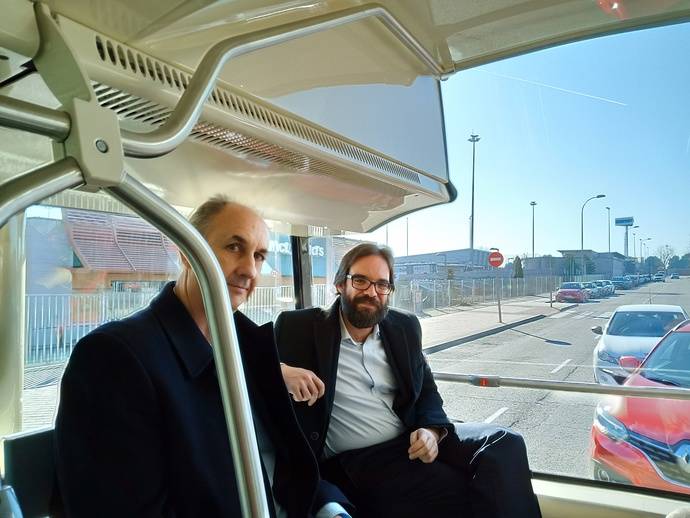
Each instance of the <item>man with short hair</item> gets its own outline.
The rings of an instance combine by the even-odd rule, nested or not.
[[[153,517],[196,518],[241,516],[240,502],[206,314],[199,285],[187,259],[182,257],[183,268],[177,282],[168,283],[148,307],[129,317],[100,327],[78,342],[64,374],[55,432],[56,466],[59,489],[66,517]],[[318,465],[297,423],[281,374],[271,324],[260,327],[236,310],[253,291],[268,249],[268,233],[264,221],[251,209],[218,196],[201,205],[190,221],[202,233],[219,261],[229,292],[242,356],[271,516],[303,518],[318,512],[317,518],[346,514],[343,506],[349,502],[336,487],[319,479]]]
[[[343,258],[334,280],[339,297],[329,309],[314,308],[280,313],[275,326],[284,379],[294,399],[305,403],[295,405],[297,416],[314,452],[321,461],[323,476],[338,485],[358,508],[358,517],[394,516],[399,517],[430,517],[453,516],[533,518],[540,516],[539,506],[532,489],[524,442],[519,435],[499,427],[481,424],[463,424],[458,427],[460,437],[444,412],[441,399],[421,347],[421,327],[416,316],[388,307],[388,297],[394,288],[393,257],[389,248],[364,242],[350,250]]]

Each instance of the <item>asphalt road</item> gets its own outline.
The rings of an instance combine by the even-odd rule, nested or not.
[[[624,304],[652,303],[681,305],[690,313],[690,278],[652,283],[627,291],[618,292],[615,296],[582,304],[547,318],[430,355],[428,359],[433,370],[469,374],[483,374],[567,381],[593,382],[592,352],[599,337],[590,331],[592,326],[605,324],[615,308]],[[448,415],[452,418],[471,422],[484,421],[510,427],[522,433],[526,440],[532,469],[538,472],[558,473],[591,479],[588,448],[590,432],[596,403],[603,396],[542,390],[499,388],[479,388],[460,383],[438,382]]]

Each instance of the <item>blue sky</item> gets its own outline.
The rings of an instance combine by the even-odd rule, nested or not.
[[[680,254],[690,252],[690,69],[686,62],[690,51],[690,25],[685,24],[600,38],[542,51],[458,73],[443,84],[450,176],[460,194],[456,203],[428,209],[388,225],[389,242],[398,256],[406,253],[406,224],[409,224],[409,254],[468,247],[472,148],[467,139],[471,133],[478,133],[475,199],[475,248],[498,247],[509,256],[531,252],[531,201],[535,200],[535,254],[556,254],[559,249],[580,249],[580,209],[586,198],[603,192],[607,197],[587,203],[584,226],[585,248],[607,252],[607,206],[611,207],[611,250],[623,252],[623,228],[612,226],[615,217],[633,216],[640,228],[635,230],[637,239],[651,237],[648,243],[651,253],[661,245],[670,245]],[[385,241],[385,229],[374,233],[375,240]],[[632,232],[629,252],[632,256]]]

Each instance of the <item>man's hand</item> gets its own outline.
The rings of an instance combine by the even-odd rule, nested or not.
[[[288,391],[292,396],[295,401],[300,402],[307,401],[309,406],[313,405],[317,399],[323,396],[325,391],[325,385],[312,371],[305,369],[294,367],[281,363],[281,369],[284,381]]]
[[[436,458],[438,454],[438,449],[439,433],[435,430],[427,428],[421,428],[412,432],[410,436],[410,447],[408,450],[409,460],[419,459],[425,463],[432,463]]]

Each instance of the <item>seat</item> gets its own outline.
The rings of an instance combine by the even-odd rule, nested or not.
[[[24,518],[33,518],[49,516],[51,512],[51,502],[55,480],[55,469],[53,445],[54,430],[49,428],[25,433],[19,433],[6,436],[3,440],[3,446],[5,462],[5,483],[13,487],[18,501],[23,513]]]

